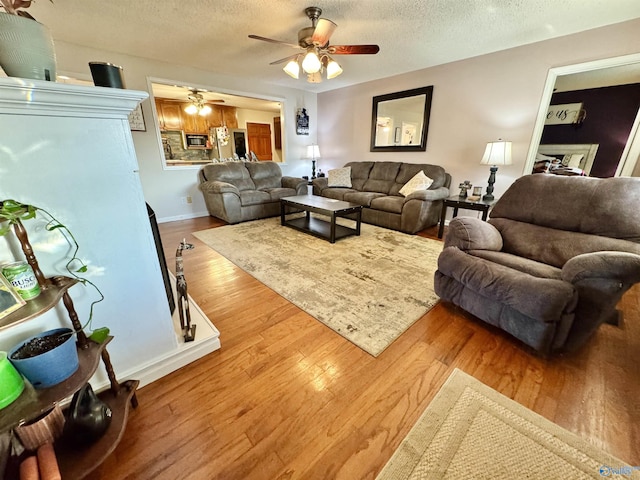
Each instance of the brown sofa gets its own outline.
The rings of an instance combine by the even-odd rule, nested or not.
[[[494,207],[488,222],[469,217],[457,217],[450,222],[445,240],[445,247],[439,257],[434,285],[436,293],[444,300],[450,301],[483,320],[502,329],[543,354],[558,351],[570,351],[582,346],[603,322],[615,323],[618,315],[616,305],[624,293],[640,279],[640,178],[614,178],[566,177],[547,174],[536,174],[522,177],[514,182]]]
[[[231,162],[207,164],[199,170],[199,185],[204,197],[205,203],[210,215],[232,224],[245,221],[280,215],[280,198],[291,196],[307,194],[308,181],[302,178],[283,176],[279,164],[269,161],[260,162]]]
[[[344,167],[351,167],[351,187],[329,187],[327,177],[313,179],[313,194],[359,204],[365,207],[362,212],[362,221],[371,224],[412,234],[438,223],[444,199],[448,197],[451,177],[442,167],[436,165],[395,162],[348,162]],[[428,190],[415,192],[405,197],[399,193],[400,189],[421,170],[434,181]]]

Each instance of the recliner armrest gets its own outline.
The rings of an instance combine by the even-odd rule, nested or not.
[[[227,193],[234,193],[238,195],[240,194],[239,189],[234,185],[230,183],[218,181],[207,181],[200,184],[201,191],[204,193],[216,194]]]
[[[609,279],[619,281],[625,284],[630,285],[640,282],[640,255],[627,252],[613,251],[599,251],[575,256],[566,262],[562,269],[562,279],[566,281],[574,284],[586,279]]]
[[[440,187],[432,190],[429,189],[421,191],[416,191],[405,197],[405,201],[408,201],[412,199],[417,199],[427,201],[432,201],[446,199],[449,195],[449,189],[445,187]]]
[[[492,225],[477,218],[469,217],[456,217],[450,221],[444,243],[445,247],[454,246],[463,251],[472,250],[482,250],[501,251],[503,246],[503,241],[500,232]]]

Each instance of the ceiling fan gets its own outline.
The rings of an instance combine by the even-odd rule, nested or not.
[[[197,114],[202,116],[206,116],[212,111],[211,107],[206,104],[209,103],[224,103],[224,100],[220,99],[213,99],[205,101],[204,96],[199,92],[207,92],[207,90],[202,90],[194,88],[184,87],[189,89],[190,93],[186,96],[189,101],[189,105],[185,108],[185,112],[192,115]]]
[[[379,52],[379,45],[330,45],[330,38],[337,26],[333,21],[320,17],[322,10],[318,7],[308,7],[304,11],[312,23],[311,27],[302,28],[298,33],[298,45],[255,35],[249,35],[250,38],[267,42],[286,45],[305,51],[269,63],[273,65],[287,62],[283,70],[295,79],[299,78],[300,66],[307,75],[307,81],[311,83],[318,83],[322,81],[321,74],[322,69],[326,69],[327,79],[335,78],[342,73],[342,69],[338,63],[329,56],[334,55],[375,54]]]

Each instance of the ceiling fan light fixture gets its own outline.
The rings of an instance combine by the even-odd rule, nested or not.
[[[328,79],[332,79],[338,76],[342,73],[343,73],[343,70],[339,64],[334,60],[330,58],[326,68],[327,78]]]
[[[298,79],[299,77],[300,66],[296,58],[288,62],[283,69],[284,72],[295,79]]]
[[[205,104],[199,109],[198,114],[201,116],[205,116],[210,114],[212,110],[212,109],[210,106]]]
[[[196,104],[191,103],[184,109],[186,113],[192,115],[197,113],[198,112],[198,108]]]
[[[314,74],[319,72],[322,66],[322,64],[317,54],[314,49],[309,49],[308,53],[305,56],[302,62],[302,69],[308,74]]]
[[[322,81],[322,77],[319,71],[314,73],[309,73],[307,76],[307,82],[310,83],[321,83]]]

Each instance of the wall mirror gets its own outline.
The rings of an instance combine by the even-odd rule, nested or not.
[[[565,172],[599,177],[640,176],[640,136],[638,132],[640,121],[640,54],[623,56],[550,69],[547,78],[523,173],[525,175],[544,170],[545,161],[560,167],[559,173]],[[581,110],[573,121],[569,118],[578,106]],[[565,119],[565,114],[571,114]]]
[[[148,78],[149,89],[156,119],[158,140],[164,153],[164,168],[197,168],[204,164],[236,157],[241,158],[254,152],[260,160],[285,161],[284,141],[276,142],[277,138],[284,138],[285,132],[280,121],[284,111],[284,103],[283,99],[233,93],[217,88],[192,84],[188,85],[169,80]],[[206,113],[189,113],[186,109],[193,101],[193,89],[202,97],[200,107],[207,105],[210,110]],[[263,126],[262,132],[268,132],[269,139],[263,134],[258,138],[252,138],[247,129],[247,124],[259,124]],[[200,143],[185,147],[184,137],[199,139]]]
[[[429,120],[433,90],[433,86],[419,88],[377,96],[373,97],[371,135],[371,142],[370,151],[426,151],[426,146]]]

